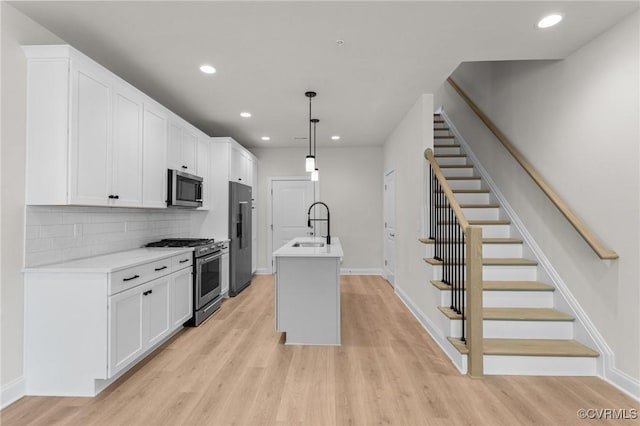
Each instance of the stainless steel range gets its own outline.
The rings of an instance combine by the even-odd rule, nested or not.
[[[194,285],[193,290],[194,298],[193,302],[194,316],[184,325],[198,326],[209,316],[218,309],[221,303],[222,265],[222,256],[228,249],[228,244],[224,242],[216,242],[212,239],[174,238],[176,239],[165,239],[147,244],[146,247],[194,247],[193,274]]]

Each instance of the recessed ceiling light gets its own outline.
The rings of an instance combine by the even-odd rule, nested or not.
[[[336,40],[336,44],[339,46],[343,46],[345,42],[345,41],[341,39],[337,39],[339,40]]]
[[[213,66],[205,64],[205,65],[200,66],[200,71],[206,74],[212,74],[216,73],[216,69]]]
[[[264,141],[269,141],[271,138],[268,136],[263,136],[260,138]]]
[[[330,139],[335,140],[339,140],[340,138],[340,136],[336,135],[330,137],[332,138]]]
[[[251,113],[247,112],[241,112],[240,115],[241,117],[248,118],[252,116]]]
[[[542,29],[544,28],[548,28],[557,24],[562,21],[563,17],[562,15],[558,14],[551,14],[547,16],[546,16],[539,21],[537,25],[537,27]]]

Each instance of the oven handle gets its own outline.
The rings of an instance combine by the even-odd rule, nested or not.
[[[217,258],[222,256],[221,250],[215,251],[213,255],[206,258],[201,258],[197,259],[197,263],[200,265],[201,264],[206,263]]]

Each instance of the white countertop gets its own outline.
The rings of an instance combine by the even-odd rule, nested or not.
[[[193,248],[139,248],[125,251],[64,262],[34,267],[24,268],[23,272],[29,273],[36,272],[77,272],[100,273],[109,273],[143,264],[175,256],[180,254],[193,252]]]
[[[336,257],[343,258],[343,250],[339,239],[335,237],[331,237],[331,245],[326,245],[326,238],[322,237],[299,237],[291,240],[273,253],[273,257]],[[294,244],[299,243],[304,243],[306,242],[318,242],[325,243],[324,247],[293,247]]]

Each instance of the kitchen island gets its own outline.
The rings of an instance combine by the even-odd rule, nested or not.
[[[343,255],[342,247],[338,238],[332,238],[330,246],[326,244],[325,238],[317,237],[294,238],[273,253],[276,270],[275,285],[275,326],[277,331],[286,333],[286,345],[340,345],[340,266]]]

